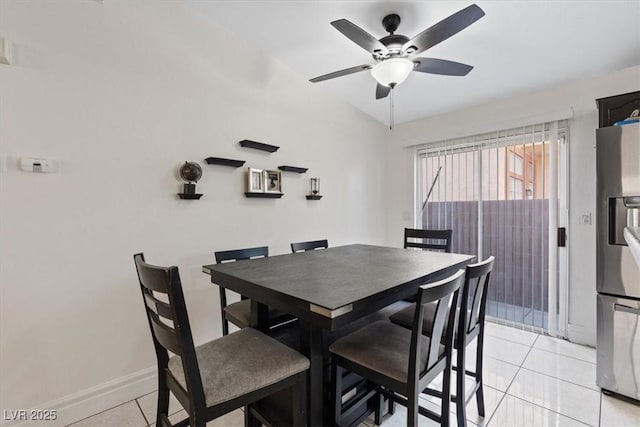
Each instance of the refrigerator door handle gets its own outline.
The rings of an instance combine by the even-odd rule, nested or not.
[[[615,303],[614,306],[614,310],[628,313],[638,315],[640,315],[640,309],[630,307],[626,305]]]

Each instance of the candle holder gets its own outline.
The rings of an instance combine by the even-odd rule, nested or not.
[[[323,197],[319,194],[320,192],[320,179],[318,178],[310,178],[311,192],[310,194],[305,197],[309,200],[319,200]]]

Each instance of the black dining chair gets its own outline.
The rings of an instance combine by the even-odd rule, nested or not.
[[[328,248],[328,240],[318,240],[314,241],[310,241],[291,243],[291,249],[292,253],[312,251],[318,249],[324,249]]]
[[[404,228],[404,249],[410,248],[434,251],[440,251],[450,253],[452,245],[452,229],[420,229]],[[414,302],[414,297],[411,296],[404,299],[404,301],[410,302]]]
[[[251,323],[251,301],[241,294],[241,300],[230,304],[227,301],[227,289],[219,286],[222,326],[223,335],[228,335],[229,331],[229,321],[239,328],[249,327]],[[215,252],[216,263],[232,262],[257,258],[268,257],[268,246],[232,250],[220,251]],[[293,317],[277,309],[270,307],[268,314],[269,322],[270,326],[276,326],[293,319]]]
[[[413,326],[411,330],[387,321],[374,322],[334,342],[330,347],[332,359],[332,379],[334,383],[333,403],[335,425],[341,425],[342,418],[347,415],[350,408],[342,409],[341,389],[342,372],[345,368],[378,385],[378,389],[364,395],[361,399],[370,399],[373,393],[382,393],[389,399],[407,407],[407,426],[417,426],[419,413],[445,426],[449,426],[449,398],[454,326],[457,299],[464,272],[460,270],[449,278],[419,287],[414,308],[414,317]],[[419,406],[419,395],[439,374],[443,375],[441,414],[439,414]],[[430,337],[423,335],[422,330],[425,307],[429,302],[435,302],[436,308],[430,330]]]
[[[416,248],[426,250],[430,250],[443,251],[449,253],[451,252],[452,240],[452,230],[450,229],[439,230],[431,229],[418,229],[404,228],[404,248]]]
[[[454,348],[457,352],[455,369],[456,373],[456,394],[450,397],[456,404],[456,411],[459,425],[466,425],[466,406],[475,394],[479,416],[485,417],[482,370],[483,362],[483,345],[487,296],[494,259],[493,255],[484,261],[476,264],[468,265],[465,271],[465,278],[456,318],[456,330],[454,340]],[[410,306],[390,316],[392,322],[406,328],[413,328],[415,315],[415,306]],[[423,333],[429,337],[433,325],[437,308],[436,304],[427,304],[423,321]],[[475,372],[465,369],[465,362],[466,346],[473,341],[477,336]],[[471,376],[475,382],[473,389],[468,396],[465,392],[465,375]],[[428,390],[424,392],[441,398],[442,395],[432,390]]]
[[[156,426],[193,426],[204,427],[207,422],[244,406],[245,410],[245,425],[270,424],[266,417],[251,404],[257,401],[285,389],[292,389],[293,425],[306,425],[305,411],[306,375],[310,364],[308,358],[254,329],[246,328],[198,346],[194,346],[178,268],[153,266],[145,262],[144,254],[138,253],[134,257],[146,313],[156,353],[158,372],[158,394]],[[188,415],[186,419],[172,425],[168,417],[169,393],[173,393]]]

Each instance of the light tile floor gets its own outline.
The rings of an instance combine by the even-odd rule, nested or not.
[[[487,323],[485,341],[485,361],[484,365],[486,417],[482,418],[478,415],[474,399],[467,405],[467,418],[470,427],[477,425],[494,427],[541,426],[584,426],[607,427],[640,426],[640,406],[601,394],[595,383],[595,349],[534,333],[492,323]],[[154,426],[155,419],[156,391],[73,424],[72,427],[125,426],[139,427]],[[216,427],[239,427],[244,425],[243,410],[238,410],[207,424]],[[406,426],[406,410],[400,405],[393,416],[385,415],[382,426],[387,427]],[[187,416],[173,398],[170,405],[171,413],[170,419],[175,422]],[[439,410],[439,401],[431,396],[421,395],[422,403],[430,409]],[[467,367],[474,366],[473,344],[468,348]],[[420,426],[433,426],[438,425],[425,417],[420,417]],[[374,425],[372,416],[360,427],[370,427]],[[455,423],[455,408],[453,404],[451,421]],[[436,379],[434,386],[439,386]]]

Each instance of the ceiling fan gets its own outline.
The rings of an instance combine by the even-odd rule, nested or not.
[[[394,34],[402,20],[398,14],[391,14],[384,17],[382,24],[389,35],[377,39],[366,31],[346,19],[341,19],[331,22],[332,26],[372,55],[376,63],[372,65],[366,64],[348,68],[310,79],[314,83],[366,70],[370,70],[377,83],[376,92],[376,99],[385,98],[393,89],[407,78],[411,71],[443,75],[460,76],[465,76],[472,70],[472,66],[456,62],[440,59],[414,57],[417,55],[458,33],[485,15],[484,11],[478,5],[472,4],[423,31],[411,39],[404,35]]]

